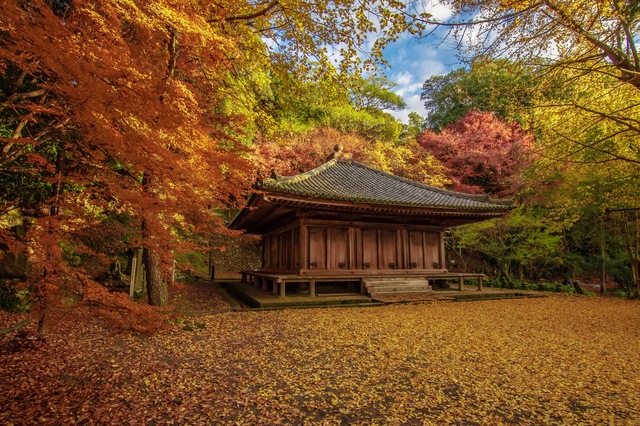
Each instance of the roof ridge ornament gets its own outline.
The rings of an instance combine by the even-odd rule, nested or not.
[[[337,161],[346,162],[350,162],[352,159],[352,154],[344,152],[344,146],[339,143],[334,146],[334,152],[333,152],[326,158],[325,163],[334,159]]]

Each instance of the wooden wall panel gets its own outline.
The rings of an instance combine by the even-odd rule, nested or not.
[[[327,269],[327,229],[320,227],[310,227],[308,228],[309,238],[309,254],[308,256],[309,262],[308,269]]]
[[[399,269],[398,260],[398,251],[397,230],[379,230],[379,269],[383,270],[388,269]]]
[[[409,269],[425,269],[424,243],[423,238],[423,232],[417,231],[409,231],[408,233],[409,239],[408,237],[409,264],[407,265]]]
[[[267,236],[265,236],[264,238],[263,236],[262,257],[262,269],[264,270],[268,270],[271,268],[270,251],[270,243],[271,237]]]
[[[358,270],[388,272],[400,270],[415,271],[442,268],[444,254],[442,238],[443,232],[436,228],[421,227],[413,228],[409,225],[402,225],[343,222],[335,221],[328,223],[319,220],[309,224],[306,220],[274,231],[268,235],[263,235],[262,269],[271,272],[281,271],[285,273],[310,273],[315,270],[328,272],[353,271]]]
[[[273,236],[270,240],[270,246],[269,251],[270,263],[271,269],[281,269],[281,260],[279,254],[279,239],[277,236]]]
[[[328,269],[347,269],[349,266],[349,251],[348,232],[348,228],[328,228],[328,256],[329,260],[328,265]]]
[[[372,270],[378,269],[378,247],[377,238],[378,234],[377,230],[373,229],[362,229],[361,233],[361,237],[362,263],[362,269],[374,269]]]
[[[291,269],[298,270],[300,269],[300,229],[296,228],[292,230],[292,241],[291,245],[292,249],[291,258]]]
[[[440,234],[437,232],[424,232],[425,248],[425,269],[437,269],[441,267],[440,262]]]
[[[293,269],[293,230],[288,230],[279,235],[280,241],[280,248],[279,253],[280,265],[282,269]]]

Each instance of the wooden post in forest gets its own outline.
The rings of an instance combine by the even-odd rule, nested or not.
[[[138,265],[137,264],[137,260],[134,256],[132,259],[130,278],[130,286],[129,295],[132,300],[134,298],[135,290],[135,277],[137,270]]]
[[[143,248],[136,248],[132,250],[132,253],[130,279],[130,296],[133,300],[137,292],[143,292],[145,288],[144,285],[144,275],[143,252]]]

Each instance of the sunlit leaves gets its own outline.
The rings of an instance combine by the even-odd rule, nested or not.
[[[451,182],[445,175],[446,170],[443,166],[433,155],[413,141],[402,144],[397,144],[381,141],[372,142],[355,135],[343,134],[331,128],[322,128],[295,136],[289,136],[264,142],[259,148],[258,154],[262,160],[261,168],[261,174],[266,177],[272,170],[282,175],[293,175],[305,172],[324,163],[336,144],[342,144],[345,151],[355,160],[384,171],[403,177],[439,187]]]

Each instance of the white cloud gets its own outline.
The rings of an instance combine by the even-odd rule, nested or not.
[[[435,0],[431,0],[427,6],[427,12],[431,14],[434,19],[440,21],[440,22],[448,20],[453,14],[452,10],[449,5],[443,3],[443,2]]]
[[[422,80],[422,82],[428,78],[437,75],[443,74],[447,72],[447,68],[442,61],[438,60],[430,59],[424,59],[413,63],[414,74],[418,74]]]
[[[423,116],[427,116],[427,112],[420,98],[424,81],[430,77],[448,72],[447,67],[441,62],[435,59],[436,54],[433,54],[426,49],[416,49],[415,45],[413,50],[421,54],[413,57],[420,56],[433,59],[406,60],[396,63],[395,60],[389,60],[392,64],[392,70],[397,69],[397,73],[389,72],[389,79],[398,85],[392,90],[404,99],[407,107],[404,111],[394,111],[390,114],[404,122],[408,122],[408,116],[410,112],[416,112]]]
[[[410,85],[413,79],[413,75],[407,71],[403,71],[396,75],[394,79],[397,84],[401,87]]]
[[[412,94],[414,95],[404,97],[407,107],[405,110],[399,111],[389,111],[389,113],[399,120],[404,123],[408,123],[408,117],[411,112],[416,112],[422,116],[426,118],[427,111],[424,107],[423,101],[420,98],[420,94]]]

